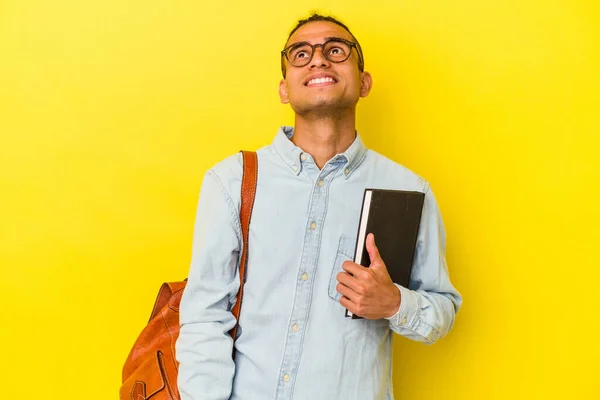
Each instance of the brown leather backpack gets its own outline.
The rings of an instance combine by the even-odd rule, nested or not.
[[[187,280],[177,282],[163,283],[160,289],[151,314],[149,322],[139,335],[124,365],[122,373],[122,385],[120,389],[120,400],[181,400],[177,385],[178,363],[175,356],[175,344],[180,331],[179,318],[179,305]],[[258,165],[256,152],[242,151],[244,168],[241,189],[241,205],[240,216],[243,240],[243,247],[240,265],[240,289],[232,312],[238,322],[243,292],[243,285],[248,255],[248,231],[256,189]],[[234,327],[229,333],[235,342],[238,324]]]

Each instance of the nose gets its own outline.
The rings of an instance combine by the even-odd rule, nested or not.
[[[313,55],[310,65],[311,69],[315,67],[317,68],[322,67],[329,67],[330,63],[324,55],[322,46],[315,46],[315,47]]]

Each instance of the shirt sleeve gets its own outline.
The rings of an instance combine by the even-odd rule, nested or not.
[[[391,329],[398,334],[413,340],[429,344],[433,343],[447,334],[454,324],[455,316],[462,304],[462,297],[450,281],[445,255],[446,247],[445,231],[441,215],[434,194],[427,186],[413,267],[409,285],[410,289],[397,285],[401,293],[401,304],[397,313],[388,319]]]
[[[187,284],[180,303],[180,333],[176,343],[176,356],[179,363],[178,386],[182,400],[225,400],[230,398],[235,367],[232,358],[233,341],[228,332],[234,327],[236,322],[231,310],[239,289],[239,275],[238,266],[241,250],[241,231],[238,211],[214,170],[209,170],[204,177],[195,222],[191,264]]]

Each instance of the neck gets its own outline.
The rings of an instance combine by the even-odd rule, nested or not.
[[[353,109],[351,110],[345,110],[340,114],[323,116],[303,115],[296,114],[294,130],[294,134],[291,139],[294,144],[312,156],[319,169],[322,169],[326,162],[336,155],[342,153],[348,149],[355,139],[355,114]]]

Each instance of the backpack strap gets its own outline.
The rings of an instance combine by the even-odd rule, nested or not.
[[[229,333],[235,342],[237,338],[237,333],[243,293],[243,289],[246,278],[246,268],[248,257],[248,244],[249,228],[256,191],[258,171],[258,166],[257,153],[250,151],[240,151],[243,155],[243,172],[241,188],[241,203],[240,218],[242,233],[243,247],[239,270],[240,280],[240,285],[236,300],[232,312],[236,320],[236,325]]]

